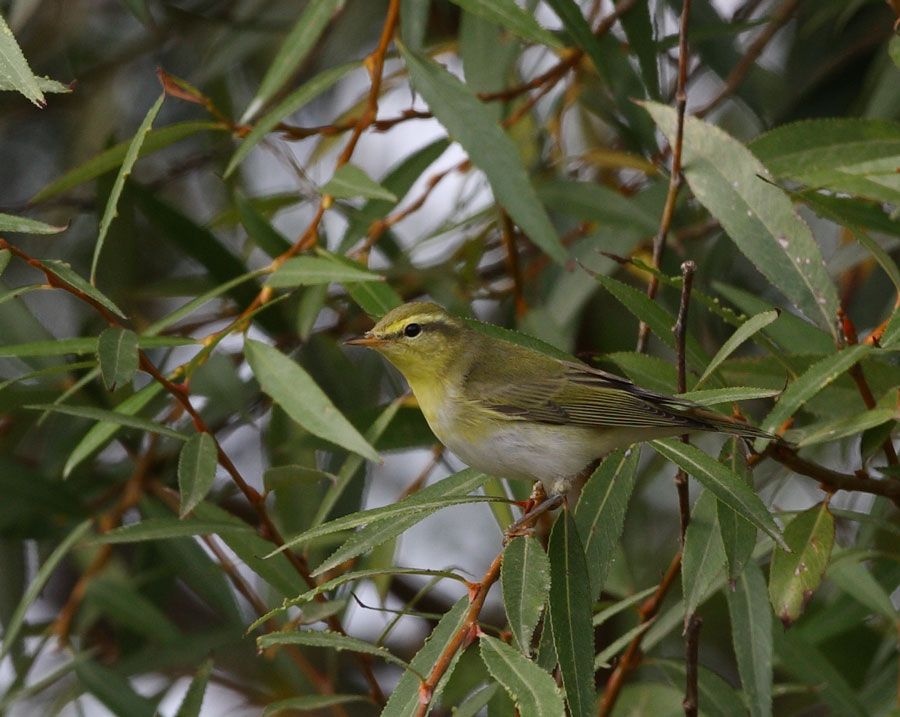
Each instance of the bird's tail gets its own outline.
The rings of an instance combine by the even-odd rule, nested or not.
[[[711,431],[727,433],[741,437],[751,439],[761,438],[772,440],[780,440],[778,436],[751,425],[704,408],[696,408],[691,411],[691,415]]]

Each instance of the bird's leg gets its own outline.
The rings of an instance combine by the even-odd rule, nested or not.
[[[529,510],[517,521],[508,527],[505,534],[507,539],[523,535],[529,535],[532,529],[532,526],[537,518],[543,514],[559,507],[564,501],[566,497],[562,494],[555,494],[549,497],[544,494],[544,499]],[[543,487],[540,492],[543,494]]]
[[[547,497],[543,484],[539,481],[535,481],[532,490],[531,494],[527,500],[521,501],[514,501],[514,504],[521,508],[523,512],[523,516],[527,514],[537,505],[543,502]]]

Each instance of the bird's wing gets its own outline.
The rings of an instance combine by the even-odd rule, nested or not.
[[[481,407],[498,413],[509,418],[561,425],[568,424],[595,427],[623,427],[634,428],[671,427],[700,428],[704,424],[684,411],[692,408],[693,404],[639,388],[626,379],[573,362],[563,362],[548,357],[537,366],[533,354],[527,362],[518,362],[515,350],[506,359],[506,382],[500,387],[486,376],[483,380],[476,365],[467,377],[467,392]]]

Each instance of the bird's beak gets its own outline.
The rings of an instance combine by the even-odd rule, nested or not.
[[[383,343],[383,340],[372,335],[371,332],[368,332],[362,336],[344,341],[345,345],[370,347],[375,347]]]

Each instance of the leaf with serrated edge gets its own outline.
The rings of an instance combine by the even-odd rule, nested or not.
[[[188,436],[168,427],[150,420],[90,406],[78,406],[66,404],[36,404],[34,405],[27,405],[23,408],[34,410],[49,411],[91,420],[114,423],[124,427],[161,435],[183,441],[188,440]]]
[[[655,450],[694,477],[720,500],[730,506],[736,514],[765,531],[780,545],[787,547],[774,519],[762,501],[739,476],[698,448],[673,439],[651,441]]]
[[[746,147],[720,129],[699,119],[687,117],[684,124],[683,155],[683,172],[696,198],[722,225],[729,237],[767,279],[807,316],[837,339],[838,333],[836,320],[838,304],[837,293],[809,227],[795,211],[789,197],[779,188],[760,178],[767,176],[767,170]],[[675,143],[676,115],[674,108],[651,102],[642,102],[669,141]]]
[[[510,629],[521,652],[530,656],[532,635],[543,610],[550,584],[550,566],[543,548],[533,537],[516,537],[504,548],[501,576],[503,599]]]
[[[137,370],[139,362],[138,352],[139,338],[133,331],[116,327],[110,327],[102,332],[98,338],[97,347],[98,360],[104,382],[110,390],[129,383]]]
[[[765,580],[759,567],[750,562],[737,580],[735,590],[725,590],[731,623],[732,638],[740,677],[752,717],[772,717],[772,663],[773,659],[772,616],[766,596]]]
[[[490,673],[501,685],[515,702],[521,714],[537,717],[558,717],[565,713],[563,700],[558,687],[552,677],[537,665],[510,646],[492,637],[482,634],[479,639],[482,660]]]
[[[299,645],[324,648],[339,651],[345,650],[377,656],[404,669],[410,669],[409,665],[403,660],[397,657],[384,647],[377,646],[369,642],[340,633],[327,630],[323,631],[310,631],[300,630],[294,631],[275,632],[260,636],[257,640],[257,644],[260,649],[265,649],[285,645]]]
[[[35,234],[49,235],[63,232],[67,227],[63,226],[54,226],[29,218],[0,213],[0,232]]]
[[[834,542],[835,529],[834,518],[828,508],[827,502],[822,502],[795,517],[784,531],[784,537],[793,552],[787,553],[777,547],[773,554],[770,569],[769,594],[773,609],[786,628],[797,620],[824,576]]]
[[[353,268],[337,262],[326,256],[303,256],[291,258],[286,262],[266,281],[266,285],[276,288],[291,288],[301,286],[310,286],[335,282],[345,283],[354,282],[384,281],[384,277],[368,271],[361,267]]]
[[[754,334],[770,324],[778,318],[781,313],[777,310],[762,312],[750,318],[739,327],[725,342],[716,354],[710,361],[700,378],[694,386],[694,391],[712,374],[721,363]]]
[[[681,570],[686,619],[694,613],[724,572],[725,564],[725,555],[717,519],[717,500],[711,492],[707,490],[700,495],[691,512],[691,518],[685,537]]]
[[[595,697],[593,678],[594,650],[591,611],[590,581],[584,551],[575,521],[568,510],[562,510],[556,520],[549,539],[548,556],[551,566],[551,578],[549,614],[567,702],[572,717],[586,717],[593,714]]]
[[[183,447],[179,455],[178,468],[178,480],[180,496],[180,516],[183,518],[191,512],[196,505],[206,497],[214,482],[218,458],[218,447],[215,440],[209,433],[201,432],[191,437]]]
[[[512,0],[450,0],[456,5],[469,12],[493,23],[523,38],[558,50],[562,45],[556,37],[549,31],[540,26],[532,14],[522,9]]]
[[[0,14],[0,79],[9,84],[33,103],[39,107],[44,107],[46,102],[37,78],[33,73],[12,32],[2,14]]]
[[[625,451],[617,451],[607,456],[586,483],[574,511],[575,520],[584,548],[590,580],[592,598],[596,599],[600,594],[615,557],[617,545],[622,533],[629,500],[635,483],[640,452],[639,446]]]
[[[729,580],[735,581],[751,556],[756,543],[757,528],[739,517],[731,507],[721,501],[717,501],[717,510],[719,526],[728,569]],[[744,480],[747,485],[752,488],[752,477],[744,457],[742,439],[733,435],[725,442],[718,460]]]
[[[330,180],[321,187],[321,194],[339,198],[352,198],[359,197],[384,200],[393,202],[397,202],[397,197],[391,192],[370,177],[363,169],[352,164],[345,164],[338,168]]]

